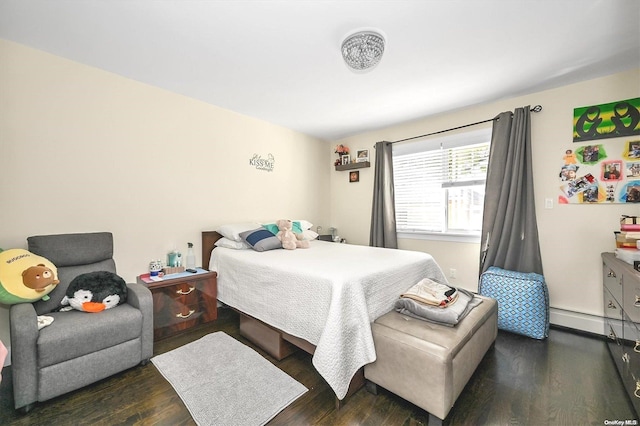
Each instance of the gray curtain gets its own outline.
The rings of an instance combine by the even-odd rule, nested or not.
[[[375,158],[375,171],[370,236],[370,240],[369,245],[374,247],[397,248],[397,241],[395,211],[393,172],[392,151],[392,144],[389,142],[377,142],[375,146],[376,155]]]
[[[491,265],[514,271],[543,273],[534,201],[534,181],[532,169],[530,125],[530,111],[528,106],[523,108],[517,108],[514,113],[502,112],[494,121],[489,157],[483,218],[480,269],[480,273],[485,272]]]

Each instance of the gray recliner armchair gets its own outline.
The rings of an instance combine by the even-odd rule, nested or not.
[[[141,284],[128,284],[127,302],[98,313],[90,313],[73,310],[65,312],[56,311],[72,279],[81,274],[96,271],[117,272],[113,256],[113,235],[107,232],[35,236],[27,238],[29,251],[48,259],[57,267],[59,283],[49,295],[50,300],[12,305],[10,311],[11,351],[14,398],[15,408],[25,412],[29,411],[35,402],[44,401],[82,387],[139,364],[145,364],[153,354],[153,304],[151,292]],[[54,318],[53,324],[38,330],[37,315],[46,315]]]

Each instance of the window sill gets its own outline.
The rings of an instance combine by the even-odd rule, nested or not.
[[[479,235],[457,234],[452,233],[442,234],[418,232],[397,232],[397,239],[414,239],[419,240],[444,241],[462,243],[470,243],[479,244],[481,243],[481,239]]]

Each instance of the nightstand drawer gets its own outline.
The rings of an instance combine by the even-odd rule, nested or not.
[[[183,304],[176,300],[169,304],[165,305],[154,313],[154,321],[155,337],[159,339],[190,328],[196,325],[212,321],[216,319],[216,307],[210,305],[209,301],[203,299],[194,304]]]
[[[168,279],[146,284],[153,294],[154,313],[154,339],[160,339],[181,332],[197,325],[212,321],[217,319],[217,292],[216,273],[207,271],[192,275],[188,275],[173,279]]]
[[[204,280],[200,280],[198,281],[191,281],[160,288],[154,290],[154,303],[158,303],[162,306],[174,303],[189,305],[197,304],[199,300],[212,298],[215,299],[215,293],[212,296],[210,287],[212,287],[208,281]]]

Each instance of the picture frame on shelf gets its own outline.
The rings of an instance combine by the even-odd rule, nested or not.
[[[356,153],[356,161],[357,163],[364,162],[368,162],[369,160],[369,150],[357,150]]]
[[[349,165],[351,160],[350,155],[342,155],[341,158],[341,165]]]
[[[350,183],[359,182],[359,171],[350,171],[349,176],[349,181]]]

